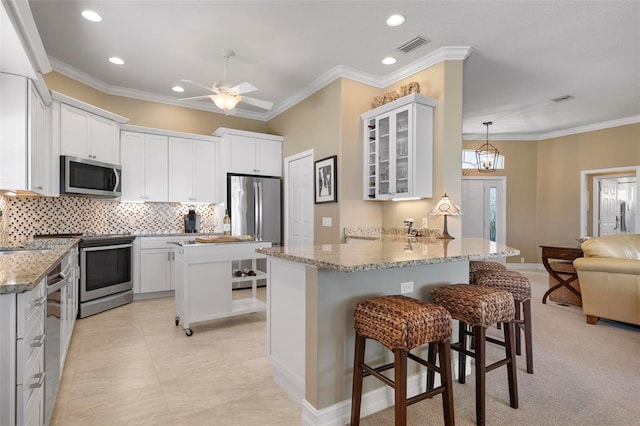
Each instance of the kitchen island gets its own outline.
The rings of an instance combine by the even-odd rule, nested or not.
[[[268,358],[274,370],[274,380],[293,398],[303,406],[302,423],[306,425],[341,425],[349,423],[354,340],[353,321],[353,309],[359,301],[374,296],[401,293],[401,287],[408,290],[407,296],[427,300],[432,289],[441,285],[468,282],[469,261],[501,258],[520,254],[518,250],[486,240],[465,238],[448,240],[395,237],[383,237],[382,240],[358,244],[321,245],[295,248],[281,247],[258,249],[259,253],[267,256],[269,284],[267,295],[267,322]],[[362,417],[383,409],[393,403],[392,390],[376,381],[365,381],[362,402]],[[391,361],[392,354],[376,342],[370,341],[367,348],[367,360]],[[424,384],[424,370],[420,367],[410,371],[408,395],[418,394]]]
[[[174,248],[175,264],[173,270],[175,284],[176,326],[181,323],[187,337],[193,334],[191,323],[207,321],[266,310],[265,304],[257,298],[257,279],[267,279],[266,274],[254,268],[252,277],[233,277],[232,262],[242,260],[253,260],[266,257],[264,255],[256,253],[256,249],[272,247],[270,242],[244,241],[225,241],[213,238],[206,240],[211,242],[199,242],[197,237],[196,240],[173,243],[179,247]],[[232,282],[237,279],[245,280],[252,278],[252,297],[232,300]]]

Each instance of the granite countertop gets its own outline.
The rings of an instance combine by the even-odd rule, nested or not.
[[[464,238],[449,240],[426,238],[408,238],[401,236],[383,236],[380,240],[356,244],[333,244],[299,247],[277,247],[257,249],[257,253],[310,265],[323,269],[328,269],[343,272],[352,272],[406,267],[469,260],[481,260],[520,255],[520,250],[479,238]]]
[[[79,242],[79,238],[60,238],[56,239],[45,239],[24,242],[23,246],[28,251],[21,251],[14,253],[7,251],[0,254],[0,294],[20,293],[32,290]]]

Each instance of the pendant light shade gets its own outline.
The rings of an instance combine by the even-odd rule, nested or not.
[[[480,148],[475,151],[476,155],[477,165],[478,171],[484,173],[488,173],[495,172],[496,167],[498,159],[499,153],[498,149],[489,143],[488,135],[489,133],[489,126],[493,124],[492,122],[482,122],[487,127],[486,134],[486,142]]]

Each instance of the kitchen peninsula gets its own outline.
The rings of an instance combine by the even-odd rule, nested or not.
[[[464,238],[451,240],[396,237],[389,236],[377,241],[355,244],[322,245],[301,247],[275,247],[256,250],[267,256],[269,283],[267,298],[267,322],[268,358],[274,369],[274,380],[293,398],[302,405],[304,425],[345,424],[349,422],[354,339],[353,324],[353,309],[358,302],[372,296],[400,293],[401,287],[409,289],[408,296],[428,300],[431,289],[441,285],[468,282],[469,261],[501,258],[518,255],[519,250],[482,239]],[[365,382],[362,409],[363,417],[392,405],[393,397],[381,383]],[[370,342],[367,351],[367,359],[391,360],[391,353],[375,342]],[[424,377],[419,370],[410,370],[408,395],[417,394]]]

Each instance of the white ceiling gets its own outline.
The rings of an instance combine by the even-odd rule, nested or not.
[[[464,66],[463,132],[466,138],[486,135],[482,121],[493,121],[490,139],[547,137],[613,120],[617,123],[640,122],[640,1],[205,1],[164,0],[121,1],[30,0],[32,12],[53,68],[109,93],[175,103],[179,98],[204,94],[202,90],[180,82],[184,78],[210,85],[224,76],[224,49],[233,49],[238,56],[229,61],[229,80],[239,83],[247,80],[260,89],[248,96],[275,102],[274,110],[266,113],[240,103],[239,115],[268,120],[337,77],[344,76],[383,87],[398,77],[446,51],[443,47],[472,47]],[[395,49],[419,34],[432,42],[406,54]],[[408,18],[403,26],[392,28],[385,25],[385,20],[391,13],[402,13]],[[80,12],[88,7],[102,14],[103,22],[93,23],[82,18]],[[127,61],[123,67],[110,64],[106,58],[117,55]],[[391,54],[399,60],[392,66],[381,65],[381,59]],[[191,101],[190,105],[216,110],[208,101]],[[550,99],[569,94],[575,98],[556,104]],[[187,89],[183,94],[175,94],[170,88],[178,83]]]

